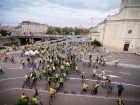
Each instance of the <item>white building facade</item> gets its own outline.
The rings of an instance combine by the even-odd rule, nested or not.
[[[113,48],[124,51],[129,51],[133,50],[138,49],[140,48],[140,0],[122,0],[121,3],[120,9],[118,13],[114,15],[110,16],[109,16],[102,22],[98,24],[99,32],[100,36],[100,40],[104,47],[105,46]]]
[[[18,25],[21,27],[20,31],[21,29],[21,33],[28,34],[32,33],[35,34],[40,33],[41,34],[45,34],[46,33],[48,29],[48,25],[47,24],[43,24],[29,21],[23,21]]]

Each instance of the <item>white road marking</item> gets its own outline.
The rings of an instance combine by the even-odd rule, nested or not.
[[[140,70],[140,65],[136,65],[123,63],[119,63],[118,66],[126,67],[133,68],[139,68]],[[110,65],[114,65],[114,63],[112,62],[106,62],[106,64]]]
[[[140,85],[129,84],[127,83],[122,83],[123,85],[136,87],[140,88]],[[76,80],[83,80],[80,78],[69,78],[67,79]],[[90,81],[94,81],[92,82],[97,81],[99,80],[86,79],[84,80]],[[120,84],[120,82],[111,82],[115,84]],[[99,81],[102,82],[106,82],[104,81]]]
[[[72,96],[85,97],[94,98],[107,99],[112,100],[116,100],[119,98],[117,97],[110,97],[100,96],[94,95],[96,96],[91,95],[77,94],[63,93],[56,93],[62,95]],[[24,90],[30,91],[34,91],[34,89],[30,89],[20,88],[11,88],[9,89],[1,90],[0,93],[7,92],[8,91],[19,90],[23,90],[26,91]],[[124,100],[129,101],[139,102],[140,100],[138,99],[134,99],[130,98],[132,99],[126,98],[124,98]],[[44,90],[38,90],[39,92],[43,92],[44,94],[44,92],[48,93],[48,91]]]
[[[26,77],[15,77],[17,78],[12,78],[0,79],[0,83],[2,81],[5,81],[17,79],[22,79]]]
[[[7,69],[12,69],[17,70],[18,69],[22,69],[21,65],[20,67],[16,67],[10,68]]]
[[[98,71],[104,71],[101,69],[95,69]],[[105,71],[107,72],[111,72],[113,71],[107,70]]]
[[[119,76],[113,75],[108,75],[109,77],[114,78],[121,78]]]
[[[17,78],[13,78],[1,79],[0,82],[5,81],[19,79],[24,79],[26,77],[15,77]],[[121,83],[127,86],[139,87],[140,89],[140,85],[135,85],[133,84]],[[67,79],[74,80],[81,80],[81,78],[71,78],[73,77]],[[91,81],[97,81],[99,80],[86,79],[84,80]],[[115,84],[120,84],[120,82],[111,82]],[[106,82],[104,81],[99,81],[102,82]]]
[[[119,72],[121,74],[125,74],[130,75],[131,73]]]

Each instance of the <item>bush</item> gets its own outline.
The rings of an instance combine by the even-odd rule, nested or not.
[[[95,38],[94,42],[93,40],[91,44],[97,46],[101,46],[101,42],[96,40]]]

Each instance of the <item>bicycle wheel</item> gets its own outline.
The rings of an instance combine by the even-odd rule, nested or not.
[[[53,97],[51,95],[49,98],[49,105],[52,105],[53,99]]]
[[[22,86],[22,88],[24,88],[26,84],[26,82],[25,80]]]

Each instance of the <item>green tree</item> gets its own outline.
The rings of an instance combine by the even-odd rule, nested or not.
[[[7,31],[5,30],[0,30],[1,37],[2,36],[7,36]]]
[[[97,46],[101,46],[101,44],[99,40],[98,42],[95,38],[95,40],[91,42],[91,44]]]
[[[16,37],[12,36],[10,38],[9,36],[10,43],[12,43],[16,42]]]

